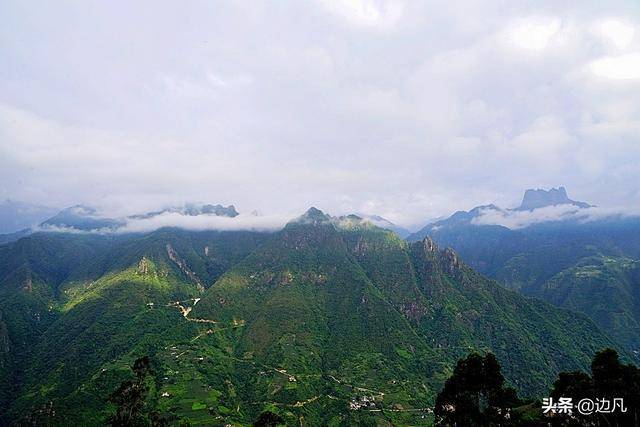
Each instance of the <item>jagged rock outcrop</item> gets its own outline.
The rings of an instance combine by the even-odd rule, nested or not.
[[[195,273],[190,269],[185,260],[182,259],[172,246],[171,244],[167,243],[166,248],[167,254],[170,260],[174,262],[185,275],[195,283],[198,289],[203,293],[205,289],[201,281]]]
[[[138,265],[138,273],[142,275],[147,275],[149,271],[149,262],[148,260],[144,255],[139,262]]]
[[[438,251],[438,247],[436,243],[429,237],[425,237],[423,241],[424,247],[426,252],[436,252]]]

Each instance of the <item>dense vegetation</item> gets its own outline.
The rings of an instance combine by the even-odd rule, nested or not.
[[[473,223],[474,212],[457,214],[415,234],[409,239],[417,239],[429,235],[440,244],[454,248],[473,268],[526,295],[542,299],[555,305],[584,313],[629,351],[640,356],[640,236],[640,221],[636,218],[617,218],[583,223],[574,221],[550,222],[515,230],[496,225],[477,225]]]
[[[591,376],[581,371],[561,373],[554,384],[551,396],[557,399],[561,397],[571,397],[575,403],[584,398],[606,400],[613,404],[615,399],[623,399],[625,409],[618,408],[610,413],[598,412],[588,415],[582,415],[576,410],[572,416],[564,414],[553,419],[554,425],[561,426],[598,425],[617,426],[640,426],[640,369],[633,365],[620,363],[617,351],[610,349],[605,349],[594,356],[591,366]],[[612,404],[609,409],[613,408]]]
[[[506,382],[525,396],[542,395],[560,370],[585,369],[596,349],[614,345],[588,318],[523,297],[472,271],[452,250],[441,250],[429,239],[409,244],[394,234],[352,217],[334,219],[314,209],[279,233],[159,231],[144,235],[117,236],[36,234],[0,248],[0,345],[4,384],[0,384],[3,421],[56,425],[101,425],[115,414],[133,392],[144,396],[143,410],[151,402],[158,419],[194,425],[249,425],[262,418],[307,425],[430,424],[436,395],[450,375],[456,361],[470,351],[493,352],[502,365]],[[130,370],[145,355],[151,368],[141,378]]]
[[[501,425],[509,422],[511,418],[510,410],[521,403],[514,389],[506,386],[499,362],[492,353],[488,353],[484,357],[478,354],[471,354],[467,358],[459,360],[451,376],[446,382],[443,389],[437,396],[435,408],[436,422],[441,425],[481,426],[488,425]]]
[[[640,426],[640,369],[633,365],[621,363],[617,352],[612,349],[605,349],[596,353],[591,364],[591,376],[582,371],[561,372],[554,383],[550,396],[550,405],[563,399],[571,399],[570,410],[563,411],[546,409],[540,401],[523,401],[517,397],[515,390],[505,386],[499,363],[491,352],[485,355],[471,354],[466,358],[459,360],[451,377],[447,380],[443,389],[438,395],[435,408],[436,424],[446,426],[555,426],[559,427],[600,426]],[[590,411],[578,409],[578,404],[583,398],[597,403]],[[614,406],[615,399],[620,399],[620,406]]]
[[[153,378],[153,371],[149,357],[143,356],[135,361],[132,367],[132,371],[134,375],[133,379],[123,381],[119,387],[110,395],[108,401],[115,406],[114,412],[107,418],[107,422],[111,427],[162,426],[168,424],[168,420],[161,417],[155,409],[156,405],[151,396],[157,397],[157,393],[155,393],[155,382]]]

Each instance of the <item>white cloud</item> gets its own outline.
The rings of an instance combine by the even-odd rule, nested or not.
[[[544,207],[528,211],[502,210],[488,209],[482,210],[479,216],[473,219],[472,223],[478,225],[500,225],[512,229],[518,229],[527,227],[532,225],[550,222],[569,220],[583,222],[590,222],[615,217],[623,217],[640,216],[640,209],[630,210],[627,208],[603,208],[599,207],[579,208],[569,204]]]
[[[175,212],[167,212],[147,218],[120,218],[117,226],[94,229],[80,229],[69,226],[62,226],[45,224],[32,227],[33,232],[67,233],[76,234],[97,234],[104,235],[109,234],[142,233],[151,232],[162,228],[169,227],[195,231],[213,230],[226,231],[238,231],[242,230],[253,231],[276,231],[281,229],[296,215],[277,215],[261,216],[246,214],[241,214],[235,217],[208,215],[187,215]]]
[[[515,46],[523,49],[532,50],[541,50],[547,48],[552,41],[553,37],[559,33],[562,27],[562,20],[557,17],[535,17],[535,16],[516,21],[509,26],[505,31],[505,37]]]
[[[634,38],[636,30],[633,25],[631,25],[618,19],[606,19],[599,22],[594,25],[594,32],[608,42],[618,49],[624,49],[630,46]]]
[[[191,216],[178,213],[171,213],[167,212],[150,218],[136,219],[128,219],[125,225],[117,229],[117,233],[140,232],[147,232],[166,227],[175,227],[190,230],[240,230],[273,231],[281,229],[294,215],[280,215],[258,216],[243,214],[234,217],[230,217],[210,215],[201,215]]]
[[[228,86],[228,82],[224,80],[220,77],[214,73],[210,72],[208,75],[209,80],[216,86],[220,87],[224,87]]]
[[[593,61],[589,64],[589,68],[593,74],[599,77],[615,80],[640,80],[640,53],[630,53],[614,56],[608,56],[597,59]]]
[[[344,19],[349,23],[357,27],[384,29],[393,28],[403,16],[405,5],[403,1],[397,0],[320,0],[320,3],[330,12]]]

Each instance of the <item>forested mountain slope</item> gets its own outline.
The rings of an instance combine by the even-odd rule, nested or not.
[[[504,367],[505,377],[525,395],[544,394],[558,371],[585,368],[595,350],[614,345],[588,318],[522,296],[505,289],[467,267],[451,249],[440,250],[430,238],[412,244],[355,216],[334,218],[313,209],[275,234],[242,232],[191,232],[167,229],[144,235],[104,236],[37,234],[3,247],[0,342],[9,342],[1,360],[12,380],[3,387],[5,420],[42,421],[58,426],[82,421],[100,425],[112,409],[106,399],[129,374],[129,366],[140,356],[149,355],[155,372],[151,403],[163,416],[202,425],[252,422],[263,409],[274,409],[291,422],[349,424],[384,418],[393,423],[425,423],[427,411],[458,358],[473,350],[494,352]],[[395,409],[383,414],[371,409]]]

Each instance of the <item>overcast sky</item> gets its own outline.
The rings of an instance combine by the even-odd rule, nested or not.
[[[62,207],[80,202],[112,212],[127,213],[188,201],[235,204],[240,211],[270,213],[301,212],[312,205],[334,214],[353,212],[376,213],[407,226],[482,203],[516,206],[525,188],[565,185],[571,198],[608,206],[638,206],[640,195],[640,1],[465,1],[427,2],[355,0],[281,1],[41,1],[0,1],[0,199],[9,198]]]

